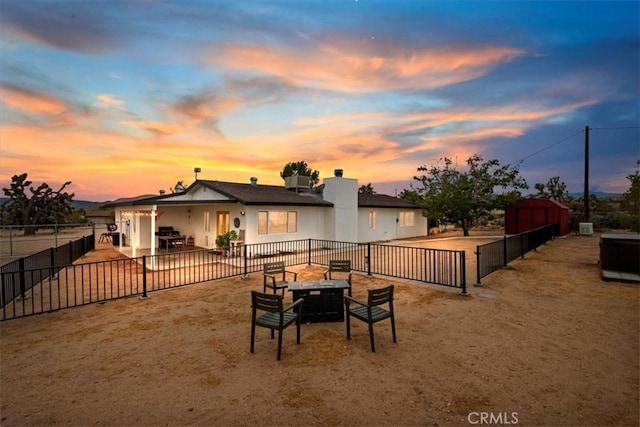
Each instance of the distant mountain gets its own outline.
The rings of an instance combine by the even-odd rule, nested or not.
[[[597,191],[592,192],[588,193],[595,196],[599,199],[608,198],[622,198],[623,194],[619,193],[612,193]],[[569,193],[570,196],[574,198],[579,198],[583,197],[583,192],[575,192],[573,193]]]
[[[72,206],[77,209],[82,209],[99,207],[104,203],[102,202],[85,201],[81,200],[76,200],[72,201]],[[0,197],[0,204],[3,204],[10,199],[6,197]]]

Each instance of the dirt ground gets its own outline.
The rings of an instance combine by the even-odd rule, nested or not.
[[[346,340],[344,322],[303,324],[301,345],[295,345],[295,327],[285,330],[282,361],[276,362],[277,340],[271,340],[267,329],[258,329],[255,354],[250,354],[250,290],[262,289],[262,275],[204,283],[151,294],[150,299],[128,298],[0,323],[0,422],[1,426],[88,425],[104,426],[209,425],[395,425],[625,425],[639,425],[640,285],[601,281],[598,263],[598,235],[559,238],[483,279],[483,288],[469,285],[470,297],[446,288],[380,277],[354,276],[353,296],[366,299],[366,289],[395,284],[398,343],[393,344],[388,321],[375,325],[376,353],[370,351],[366,324],[353,323],[351,341]],[[294,267],[302,280],[322,277],[320,267]],[[458,249],[458,240],[438,240],[440,249]],[[87,261],[102,254],[90,254]]]

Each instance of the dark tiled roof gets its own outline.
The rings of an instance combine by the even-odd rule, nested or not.
[[[409,201],[400,198],[382,194],[376,194],[360,193],[358,196],[358,203],[359,207],[367,207],[390,208],[420,209],[420,207]]]
[[[321,198],[324,185],[317,186],[310,192],[297,192],[286,189],[282,186],[242,183],[236,183],[220,181],[198,180],[185,189],[187,193],[192,190],[194,186],[201,185],[227,197],[233,202],[237,202],[246,205],[280,205],[303,206],[321,206],[330,207],[334,204]],[[419,209],[420,207],[406,200],[382,194],[358,194],[358,207]],[[212,203],[207,200],[188,201],[175,199],[183,193],[181,193],[158,196],[146,196],[138,198],[124,199],[104,205],[106,207],[156,204],[195,204]],[[217,203],[229,201],[216,200]]]
[[[127,198],[120,198],[114,201],[106,202],[99,207],[105,209],[109,209],[120,206],[125,206],[138,205],[149,204],[156,199],[160,199],[167,196],[143,195]]]
[[[333,204],[324,200],[317,194],[313,192],[297,192],[285,189],[284,186],[277,186],[271,185],[235,183],[219,181],[208,181],[200,180],[198,183],[217,192],[246,205],[296,205],[319,206],[333,206]]]

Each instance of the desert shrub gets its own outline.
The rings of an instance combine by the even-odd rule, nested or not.
[[[595,230],[608,230],[619,229],[623,228],[622,224],[619,218],[619,214],[612,212],[601,212],[593,214],[593,226]]]
[[[640,233],[640,215],[634,215],[628,212],[623,212],[619,214],[619,218],[622,228],[628,229],[636,232]]]

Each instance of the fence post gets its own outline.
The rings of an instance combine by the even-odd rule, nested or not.
[[[310,237],[308,240],[308,259],[307,261],[308,265],[311,265],[311,256],[312,244],[312,240]]]
[[[467,292],[466,285],[466,260],[465,251],[460,252],[460,258],[461,266],[460,264],[461,276],[461,282],[462,290],[461,295],[466,296],[471,295]]]
[[[8,301],[7,301],[5,285],[5,274],[4,272],[0,272],[0,278],[1,276],[0,285],[0,301],[2,305],[3,312],[4,314],[4,308]]]
[[[508,264],[507,255],[507,238],[508,237],[504,236],[503,243],[503,265],[505,268]]]
[[[51,266],[50,276],[52,279],[56,279],[56,276],[57,272],[55,268],[55,250],[54,248],[50,248],[49,253],[50,251],[50,268]]]
[[[480,265],[481,261],[481,250],[479,244],[478,246],[477,244],[475,253],[476,255],[476,266],[477,280],[474,286],[478,286],[479,287],[483,286],[481,282],[481,269]]]
[[[367,254],[365,259],[367,270],[367,275],[370,276],[372,275],[371,270],[371,244],[369,241],[367,244]]]
[[[242,246],[243,262],[243,277],[248,277],[248,258],[247,253],[248,249],[246,244]]]
[[[521,259],[524,259],[525,252],[524,241],[524,237],[525,233],[521,233],[520,235],[521,253]]]
[[[25,262],[25,258],[23,257],[18,260],[19,266],[19,282],[20,294],[20,298],[23,299],[26,297],[25,293],[26,289]]]
[[[143,273],[142,278],[142,284],[143,290],[142,294],[141,299],[145,299],[148,298],[147,291],[147,276],[146,259],[146,255],[143,255],[142,260]]]

